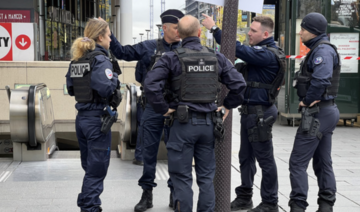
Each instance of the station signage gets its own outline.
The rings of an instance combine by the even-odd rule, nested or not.
[[[0,10],[0,22],[9,23],[19,22],[26,23],[30,23],[31,21],[30,10]]]
[[[0,61],[34,61],[34,23],[0,23]]]

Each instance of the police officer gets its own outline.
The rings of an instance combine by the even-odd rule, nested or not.
[[[111,106],[115,108],[119,105],[121,100],[120,85],[118,78],[118,73],[114,72],[114,67],[108,56],[108,51],[111,39],[110,38],[111,33],[106,22],[98,19],[90,19],[86,25],[84,32],[85,37],[76,39],[72,46],[72,59],[66,77],[67,88],[70,96],[74,96],[77,102],[75,106],[78,111],[76,119],[76,134],[78,139],[81,155],[81,165],[85,172],[81,193],[79,194],[77,203],[82,212],[101,212],[101,201],[99,197],[103,190],[103,182],[107,172],[110,160],[111,140],[111,132],[104,133],[101,130],[105,106]]]
[[[138,132],[136,144],[135,153],[135,157],[133,160],[133,164],[138,165],[143,165],[142,148],[142,140],[141,131],[142,133],[141,124],[141,119],[145,108],[144,95],[141,96],[141,97],[137,99],[137,114],[136,116],[137,120]],[[145,65],[141,62],[143,61],[138,61],[135,68],[135,77],[136,81],[142,84],[145,77],[147,67],[146,69]]]
[[[164,39],[155,40],[147,40],[131,46],[130,45],[122,46],[113,35],[111,37],[112,41],[110,47],[111,50],[118,59],[129,61],[137,60],[144,64],[147,70],[143,70],[143,79],[147,72],[164,52],[170,51],[178,47],[180,39],[176,33],[178,20],[185,15],[180,11],[171,9],[164,12],[160,15],[162,21],[164,33]],[[154,181],[155,177],[157,157],[160,139],[164,128],[164,117],[160,114],[155,113],[154,109],[147,103],[141,120],[141,131],[143,161],[144,165],[143,170],[143,174],[139,181],[139,185],[144,190],[140,202],[135,207],[135,212],[142,212],[153,206],[152,201],[152,189],[158,185]],[[172,191],[172,184],[170,178],[168,182],[168,186]],[[170,193],[170,200],[169,207],[173,207],[171,198],[173,197]],[[165,141],[167,137],[167,130],[165,127]]]
[[[301,25],[300,36],[303,42],[310,50],[306,56],[306,59],[302,62],[300,70],[297,74],[295,84],[300,101],[299,106],[302,112],[302,121],[297,131],[289,164],[291,187],[289,206],[291,207],[291,212],[303,212],[308,205],[307,201],[308,183],[307,167],[311,159],[313,159],[313,168],[317,179],[319,189],[318,196],[319,212],[332,212],[335,200],[336,186],[335,177],[333,172],[331,155],[332,137],[333,132],[339,120],[339,111],[334,101],[338,93],[340,74],[340,58],[334,45],[330,44],[326,34],[327,22],[326,18],[322,14],[316,13],[310,13],[303,18]]]
[[[194,17],[186,14],[179,22],[178,33],[182,40],[182,47],[163,55],[148,74],[145,80],[145,89],[148,101],[157,113],[166,116],[172,115],[174,119],[170,132],[169,140],[167,144],[169,173],[174,186],[174,204],[176,212],[185,211],[192,211],[193,201],[192,180],[192,159],[195,158],[195,167],[198,185],[200,190],[197,211],[208,212],[214,211],[215,199],[213,180],[215,171],[214,138],[214,124],[222,122],[221,117],[213,115],[217,108],[214,102],[217,98],[218,84],[219,79],[230,90],[224,101],[224,106],[217,109],[225,108],[224,120],[230,109],[234,108],[242,103],[246,84],[242,76],[222,54],[201,46],[199,38],[201,34],[200,22]],[[178,98],[168,103],[163,96],[163,88],[168,88]],[[170,82],[167,86],[165,81]]]
[[[236,57],[246,62],[236,64],[237,69],[242,72],[247,83],[247,88],[245,94],[245,99],[241,108],[241,145],[239,154],[241,177],[242,184],[235,189],[237,196],[231,204],[231,211],[246,210],[253,212],[278,212],[278,182],[277,169],[273,154],[272,133],[271,135],[272,126],[276,119],[278,112],[274,103],[284,79],[285,63],[285,56],[282,50],[277,47],[272,36],[273,28],[274,24],[272,19],[264,16],[254,18],[248,34],[250,47],[243,45],[239,42],[236,43]],[[262,170],[261,191],[262,202],[254,209],[252,200],[254,176],[256,172],[255,159],[257,160]],[[206,28],[211,30],[217,42],[221,44],[221,31],[215,24],[211,17],[204,14],[205,18],[202,23]]]

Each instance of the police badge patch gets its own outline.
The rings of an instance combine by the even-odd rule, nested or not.
[[[113,73],[110,69],[106,69],[105,72],[106,75],[108,79],[112,79],[113,77]]]
[[[322,63],[323,62],[323,58],[322,57],[318,57],[314,59],[314,64],[317,64],[315,65]]]

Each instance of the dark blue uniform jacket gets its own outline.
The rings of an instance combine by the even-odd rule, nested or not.
[[[182,72],[181,64],[176,54],[173,52],[168,52],[162,56],[160,60],[155,64],[153,69],[149,71],[145,80],[145,89],[146,95],[155,112],[162,114],[164,114],[168,111],[169,107],[175,109],[177,108],[178,104],[186,104],[191,109],[198,112],[210,112],[216,110],[217,106],[213,103],[203,104],[196,104],[188,102],[178,102],[180,103],[171,102],[170,105],[164,100],[163,93],[163,89],[165,84],[165,80],[169,79],[169,77],[174,77],[179,76]],[[218,68],[218,72],[222,83],[225,84],[230,91],[224,101],[224,106],[228,109],[234,108],[240,105],[243,101],[246,84],[241,74],[236,71],[236,70],[229,60],[222,54],[216,52],[219,67]],[[182,42],[182,46],[194,50],[201,50],[202,48],[198,37],[187,37]]]
[[[100,45],[96,44],[96,47],[94,51],[100,51],[106,54],[108,56],[99,55],[95,56],[95,59],[91,65],[92,69],[91,82],[91,88],[96,91],[103,98],[109,98],[113,93],[119,83],[118,78],[118,74],[113,72],[113,76],[112,79],[109,79],[104,71],[107,69],[113,70],[113,67],[108,55],[108,51]],[[103,110],[105,106],[105,103],[76,103],[75,107],[78,110]],[[70,79],[71,63],[70,64],[69,69],[66,75],[66,80],[68,92],[70,96],[74,96],[73,85],[71,77]]]
[[[321,44],[314,50],[309,59],[307,64],[308,70],[313,70],[312,79],[310,83],[310,86],[307,92],[306,97],[302,100],[305,105],[310,105],[313,101],[320,100],[327,100],[334,99],[334,96],[327,95],[323,95],[327,87],[331,85],[330,81],[333,73],[334,67],[338,65],[339,60],[335,51],[330,45],[325,44]],[[315,44],[321,40],[325,40],[329,41],[329,40],[326,34],[322,34],[318,36],[305,43],[304,43],[308,48],[312,49]]]
[[[134,45],[130,45],[122,46],[118,41],[112,33],[111,38],[110,49],[116,58],[128,61],[132,61],[136,60],[141,62],[140,68],[136,68],[135,77],[138,82],[142,83],[145,78],[147,70],[150,64],[151,60],[151,56],[156,53],[157,45],[157,39],[149,40],[144,41]],[[163,44],[165,51],[170,51],[177,48],[179,44],[179,42],[174,43],[170,44],[165,41],[165,39],[162,39]],[[143,69],[139,69],[142,67]]]
[[[264,45],[268,45],[272,47],[277,48],[272,36],[262,41],[255,46],[252,47],[243,45],[237,41],[236,44],[236,57],[244,61],[248,64],[248,79],[245,81],[252,81],[264,83],[271,84],[275,78],[280,67],[278,62],[274,53],[267,49]],[[245,98],[243,104],[260,105],[270,105],[268,97],[268,90],[264,89],[256,88],[249,88],[245,91]],[[214,36],[217,43],[221,44],[221,30],[219,30]]]

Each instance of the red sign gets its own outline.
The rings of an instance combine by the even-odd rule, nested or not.
[[[30,38],[26,35],[22,34],[23,35],[20,35],[16,38],[15,43],[17,47],[21,50],[25,50],[29,48],[31,44],[31,42]]]
[[[0,23],[0,36],[1,34],[0,41],[0,60],[12,61],[13,59],[12,40],[12,24],[10,23]]]
[[[25,23],[26,22],[30,23],[30,10],[0,10],[0,22],[21,22]]]

